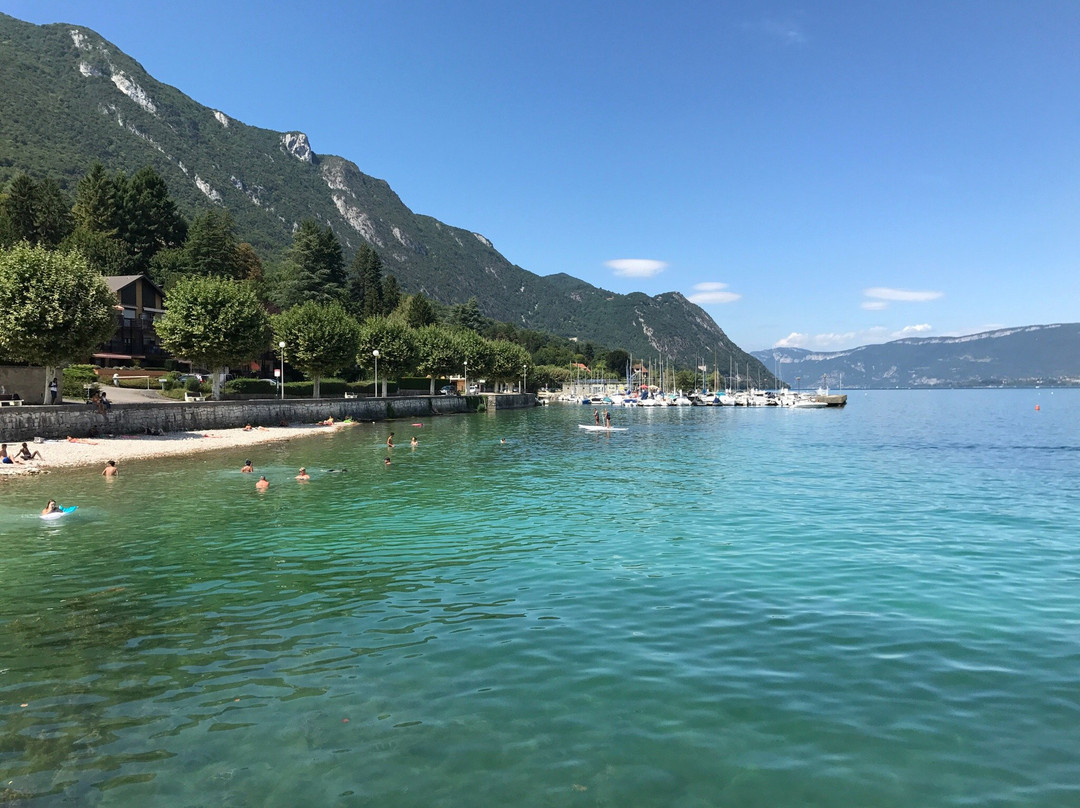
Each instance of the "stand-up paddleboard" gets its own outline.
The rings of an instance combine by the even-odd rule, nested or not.
[[[41,519],[58,519],[76,510],[78,506],[61,506],[58,510],[45,514],[41,514]]]
[[[628,428],[612,427],[608,427],[600,425],[582,424],[578,424],[579,428],[590,431],[609,432],[628,431]]]

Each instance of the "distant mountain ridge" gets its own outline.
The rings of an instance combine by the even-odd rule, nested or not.
[[[796,348],[775,348],[753,353],[790,386],[813,387],[825,380],[829,387],[860,388],[911,388],[1005,386],[1072,386],[1080,384],[1080,322],[1010,328],[957,337],[909,338],[832,353],[815,352]]]
[[[376,249],[405,292],[420,292],[443,303],[461,303],[475,296],[487,317],[632,352],[636,356],[664,355],[690,367],[715,354],[720,367],[757,361],[733,343],[706,312],[679,293],[618,295],[563,274],[541,277],[507,261],[485,236],[410,211],[386,181],[367,176],[349,159],[316,153],[303,131],[277,132],[246,125],[223,112],[202,106],[175,88],[155,80],[136,61],[86,27],[68,24],[34,25],[0,13],[0,93],[4,98],[0,120],[0,187],[19,171],[55,178],[70,191],[95,160],[130,174],[149,164],[164,178],[185,215],[216,205],[230,209],[240,234],[266,259],[282,252],[299,222],[308,218],[333,228],[349,257],[365,241]]]

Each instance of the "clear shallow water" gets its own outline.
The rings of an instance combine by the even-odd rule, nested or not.
[[[54,474],[0,488],[0,788],[0,797],[21,805],[318,806],[587,806],[1071,806],[1080,803],[1080,481],[1080,391],[853,392],[846,410],[785,411],[706,408],[612,411],[629,432],[601,436],[576,429],[592,411],[570,406],[408,423],[366,425],[289,444],[124,466],[119,480],[103,480],[96,469]],[[80,508],[58,523],[44,523],[34,515],[50,496]],[[247,455],[274,483],[264,495],[238,469]],[[391,427],[404,444],[415,431],[421,446],[395,448],[387,470],[382,443]],[[307,485],[291,479],[300,464],[313,473]]]

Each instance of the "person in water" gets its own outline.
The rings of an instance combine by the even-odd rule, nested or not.
[[[259,482],[258,480],[255,486],[257,490],[265,490],[269,488],[269,482],[265,476],[261,476]]]
[[[384,460],[384,467],[389,467],[391,464],[391,459],[388,455]]]
[[[418,441],[416,437],[417,436],[411,436],[410,446],[414,448],[418,446]]]
[[[299,472],[295,479],[297,480],[304,481],[310,480],[310,476],[306,471],[305,467],[300,467]]]
[[[394,448],[394,444],[393,440],[395,432],[391,432],[387,439],[386,444],[388,448]]]
[[[254,471],[253,466],[251,460],[245,460],[244,464],[240,472],[248,473],[252,473]]]
[[[118,470],[115,460],[109,460],[101,475],[108,478],[118,476]]]
[[[610,429],[611,427],[611,418],[609,410],[605,410],[604,415],[605,426]]]
[[[46,507],[41,512],[43,516],[52,513],[60,511],[61,509],[57,504],[55,500],[51,499],[48,502]]]

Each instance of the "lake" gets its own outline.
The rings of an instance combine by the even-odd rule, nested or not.
[[[571,405],[358,426],[283,444],[124,465],[119,478],[105,481],[97,468],[60,472],[0,487],[0,689],[0,804],[106,806],[698,806],[1076,806],[1080,801],[1080,391],[1070,390],[852,391],[845,409],[706,408],[612,409],[616,434],[585,433],[593,409]],[[55,523],[36,517],[50,496],[80,509]],[[239,468],[248,457],[272,485],[260,494]],[[301,464],[313,475],[307,484],[292,479]],[[385,467],[389,430],[399,443]]]

